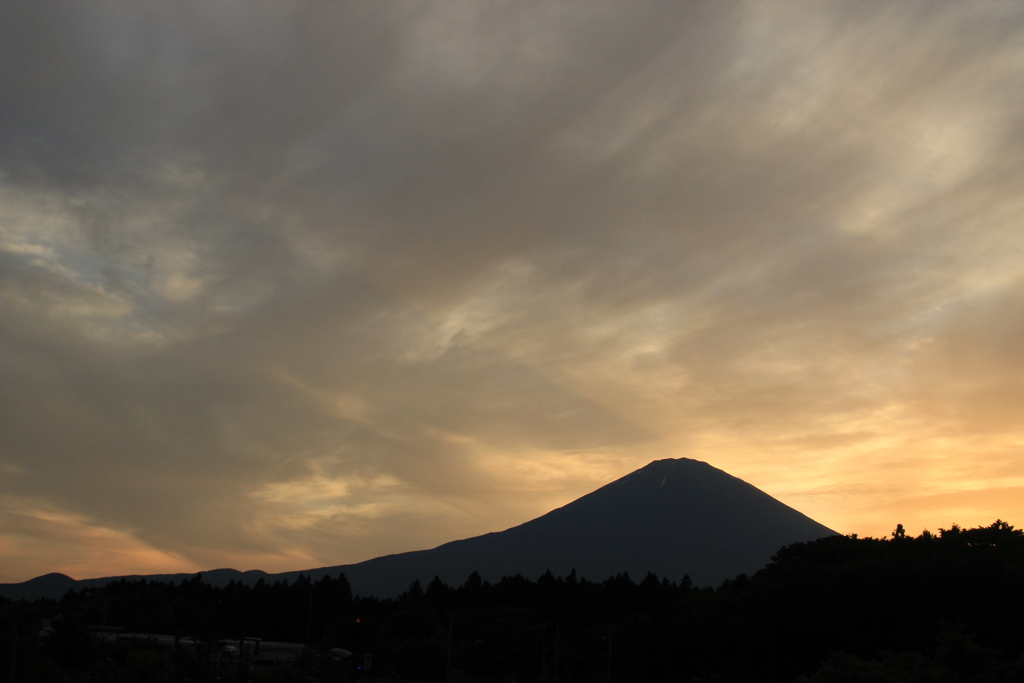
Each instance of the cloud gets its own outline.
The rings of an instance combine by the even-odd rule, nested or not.
[[[519,524],[658,457],[697,456],[742,477],[837,529],[879,534],[896,524],[862,512],[934,495],[1018,486],[1020,363],[1022,133],[1018,90],[1024,17],[1014,4],[630,3],[487,3],[250,6],[243,4],[11,5],[0,8],[0,307],[0,467],[4,468],[4,520],[38,518],[35,509],[60,510],[84,538],[60,565],[85,574],[122,572],[90,550],[108,542],[177,566],[283,569],[360,560]],[[17,534],[17,547],[57,548],[42,526]]]
[[[80,515],[59,510],[48,504],[19,498],[7,498],[3,503],[0,548],[5,560],[0,582],[18,582],[26,575],[37,576],[41,566],[49,572],[59,572],[74,576],[95,571],[104,565],[112,567],[125,574],[140,574],[194,572],[202,569],[176,554],[154,548],[140,541],[128,531],[105,528]]]

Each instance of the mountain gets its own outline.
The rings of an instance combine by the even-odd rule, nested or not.
[[[232,579],[254,584],[261,576],[267,580],[293,580],[303,573],[313,579],[344,572],[356,594],[388,597],[404,591],[417,578],[424,585],[436,576],[449,585],[461,585],[474,570],[485,580],[496,581],[503,576],[521,574],[533,580],[548,570],[563,577],[575,568],[578,576],[598,581],[625,571],[637,581],[650,572],[676,581],[688,574],[696,585],[714,585],[742,573],[752,573],[767,564],[774,553],[784,545],[836,534],[831,530],[737,478],[700,461],[683,458],[659,460],[543,516],[507,530],[443,544],[437,548],[385,556],[359,563],[277,574],[220,570],[203,575],[210,583],[225,584]],[[76,582],[76,586],[95,585],[113,578]],[[8,588],[26,584],[0,585],[0,595],[8,595]]]
[[[59,597],[75,586],[77,582],[69,576],[59,573],[49,573],[21,583],[11,584],[0,584],[0,596],[14,600],[35,600],[41,598]]]
[[[836,533],[741,480],[703,462],[684,458],[659,460],[542,517],[504,531],[448,543],[433,549],[381,557],[360,563],[306,572],[314,577],[343,570],[356,593],[392,595],[406,589],[417,577],[425,584],[436,575],[450,585],[460,585],[473,570],[490,581],[518,573],[534,579],[549,569],[562,577],[575,568],[578,576],[598,581],[624,571],[639,581],[650,571],[676,581],[688,574],[696,585],[715,585],[740,573],[751,573],[764,566],[781,546]]]

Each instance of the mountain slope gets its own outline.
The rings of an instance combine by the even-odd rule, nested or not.
[[[355,593],[385,597],[400,593],[418,578],[424,585],[436,575],[449,585],[460,585],[474,570],[490,582],[517,573],[534,580],[549,569],[556,575],[566,575],[574,568],[578,576],[598,581],[625,571],[638,581],[650,571],[676,581],[688,574],[696,585],[715,585],[740,573],[751,573],[764,566],[781,546],[836,533],[747,483],[701,461],[682,458],[657,461],[543,516],[507,530],[443,544],[437,548],[385,556],[360,563],[269,575],[259,571],[241,572],[225,569],[204,573],[204,579],[218,586],[233,580],[254,583],[260,578],[293,580],[303,573],[314,579],[344,571]],[[101,584],[114,579],[92,579],[75,583],[76,587]],[[0,595],[6,595],[21,584],[0,585]]]
[[[76,585],[76,581],[69,576],[59,573],[49,573],[21,583],[9,584],[0,584],[0,597],[16,600],[22,599],[31,601],[42,598],[51,598],[60,597]]]
[[[649,571],[676,581],[688,574],[697,585],[715,585],[742,572],[751,573],[764,566],[781,546],[836,533],[750,485],[706,463],[683,458],[656,461],[569,504],[532,521],[501,532],[448,543],[430,550],[391,555],[360,563],[305,572],[315,577],[343,570],[356,593],[390,596],[406,589],[414,578],[426,582],[437,576],[450,585],[460,585],[473,570],[489,581],[518,573],[533,579],[549,569],[556,575],[565,575],[575,568],[579,576],[598,581],[625,570],[638,581]]]

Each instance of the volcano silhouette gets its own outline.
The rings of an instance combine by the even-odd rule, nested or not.
[[[687,574],[696,585],[716,585],[741,573],[752,573],[767,564],[781,546],[827,536],[836,533],[741,480],[700,461],[683,458],[659,460],[543,516],[507,530],[444,544],[433,549],[385,556],[360,563],[302,572],[314,578],[343,571],[357,594],[387,596],[403,592],[416,578],[425,585],[436,576],[449,585],[461,585],[474,570],[491,582],[517,573],[534,580],[549,569],[556,576],[565,576],[575,568],[577,576],[598,581],[626,571],[636,581],[650,572],[677,582]],[[279,576],[295,578],[301,572],[290,572]]]
[[[252,585],[260,579],[292,581],[303,574],[314,580],[344,572],[355,594],[388,597],[400,594],[418,579],[424,586],[436,576],[450,586],[459,586],[475,571],[488,582],[518,574],[534,580],[549,570],[556,576],[565,576],[575,569],[577,576],[597,582],[626,571],[635,581],[644,578],[649,571],[675,582],[688,575],[696,586],[716,585],[741,573],[752,573],[766,565],[781,546],[836,534],[831,530],[741,480],[700,461],[685,458],[659,460],[543,516],[507,530],[452,542],[431,549],[384,556],[359,563],[275,574],[256,570],[241,572],[229,568],[202,573],[205,582],[222,586],[233,580]],[[120,577],[74,581],[68,577],[47,575],[24,583],[0,585],[0,595],[14,598],[59,597],[68,589],[102,585]],[[173,574],[131,578],[180,582],[193,574]]]

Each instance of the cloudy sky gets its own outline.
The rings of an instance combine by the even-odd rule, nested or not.
[[[353,562],[501,529],[526,521],[661,457],[691,457],[724,469],[842,533],[883,536],[901,522],[911,531],[1024,520],[1024,10],[1020,2],[586,2],[115,3],[4,2],[0,9],[0,583],[58,571],[78,577],[223,568],[279,571]]]

